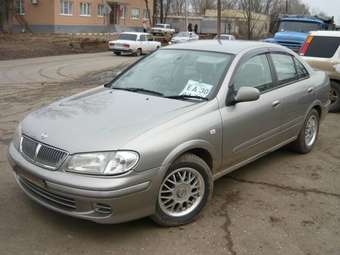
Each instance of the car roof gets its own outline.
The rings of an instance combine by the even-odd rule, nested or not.
[[[119,34],[128,34],[143,35],[150,35],[150,33],[138,32],[123,32]]]
[[[312,30],[311,35],[315,36],[319,36],[334,37],[340,37],[340,31],[313,31]]]
[[[178,49],[197,50],[217,52],[233,54],[237,54],[244,50],[258,48],[276,48],[282,51],[282,50],[289,51],[282,46],[270,43],[255,41],[231,40],[232,41],[220,40],[200,40],[198,41],[191,42],[180,44],[174,44],[170,46],[164,47],[167,49]]]

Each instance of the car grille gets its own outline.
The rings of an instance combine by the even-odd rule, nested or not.
[[[286,47],[290,48],[292,50],[297,52],[298,51],[299,51],[302,46],[302,44],[297,42],[291,42],[283,41],[279,41],[279,44]]]
[[[76,208],[76,204],[74,199],[56,194],[49,191],[45,189],[40,187],[26,179],[22,177],[19,177],[20,184],[21,184],[26,191],[30,193],[35,197],[36,197],[41,200],[58,207],[65,210],[75,210]]]
[[[33,163],[41,166],[47,168],[55,170],[62,164],[67,157],[68,153],[62,150],[43,144],[35,140],[25,136],[23,136],[21,142],[21,151],[24,156]]]

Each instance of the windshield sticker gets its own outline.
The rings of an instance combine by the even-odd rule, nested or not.
[[[198,82],[200,81],[189,80],[187,83],[187,84],[183,90],[180,94],[181,95],[194,96],[203,97],[207,97],[213,87],[212,85],[204,83]]]

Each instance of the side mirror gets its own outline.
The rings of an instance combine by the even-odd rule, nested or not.
[[[238,91],[235,97],[234,96],[234,101],[235,103],[246,102],[255,101],[259,99],[260,97],[260,92],[257,88],[249,87],[241,87]]]

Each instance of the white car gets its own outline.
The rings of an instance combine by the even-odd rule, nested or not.
[[[121,55],[123,53],[134,54],[137,56],[139,56],[143,54],[150,53],[156,50],[161,47],[161,43],[153,40],[153,36],[152,35],[148,33],[130,32],[125,32],[120,34],[118,40],[113,41],[109,41],[108,45],[110,50],[115,54],[117,55]]]
[[[221,34],[219,39],[222,40],[236,40],[235,36],[228,34]],[[217,41],[218,37],[217,34],[214,39],[216,39]]]
[[[176,43],[182,43],[192,41],[199,40],[199,36],[196,33],[192,32],[181,32],[177,34],[171,39],[171,43],[175,44]]]
[[[172,29],[170,24],[156,24],[151,30],[151,32],[155,35],[160,35],[171,34],[171,35],[175,33],[175,29]]]

